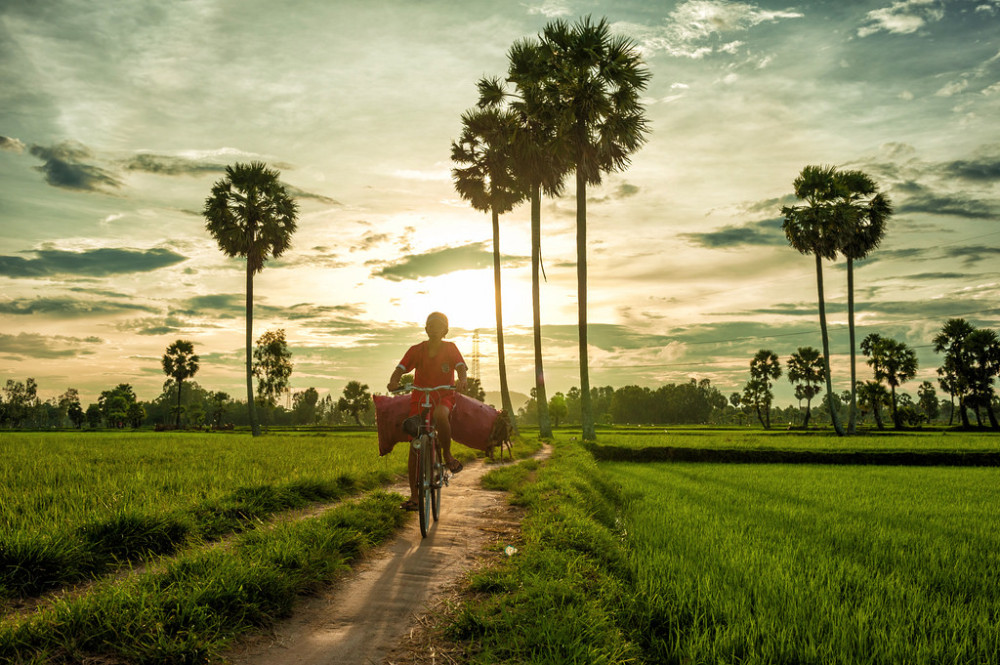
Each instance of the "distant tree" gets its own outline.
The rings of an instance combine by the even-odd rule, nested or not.
[[[512,414],[513,410],[507,379],[502,317],[500,230],[499,216],[509,211],[525,197],[514,171],[513,142],[518,126],[518,115],[510,109],[501,109],[494,106],[467,111],[462,117],[463,130],[458,141],[452,143],[452,159],[457,165],[452,170],[456,191],[476,209],[491,214],[492,225],[496,331],[498,347],[499,374],[502,408],[505,413]],[[490,83],[481,81],[480,88]]]
[[[758,419],[762,426],[766,429],[770,427],[770,421],[769,416],[765,419],[765,412],[769,413],[770,407],[773,400],[773,393],[766,389],[764,381],[756,378],[751,378],[745,385],[741,399],[741,403],[745,409],[753,409],[756,413]]]
[[[937,371],[940,377],[939,382],[942,388],[950,394],[953,402],[958,396],[958,409],[964,428],[969,426],[968,416],[966,410],[966,397],[970,391],[969,374],[970,360],[966,346],[966,340],[976,329],[964,319],[956,318],[946,321],[940,333],[933,338],[935,353],[944,353],[944,363]]]
[[[6,421],[14,428],[20,428],[30,417],[39,404],[39,400],[37,396],[37,384],[34,378],[29,378],[24,382],[8,379],[5,386],[4,391],[7,396],[4,406]]]
[[[136,429],[141,427],[146,415],[145,409],[138,403],[133,401],[127,406],[125,418],[131,428]]]
[[[902,424],[899,414],[896,388],[915,376],[918,366],[916,353],[904,343],[873,333],[867,336],[861,343],[862,352],[869,358],[868,363],[873,369],[875,380],[879,382],[885,381],[890,388],[894,427],[901,430]]]
[[[1000,429],[996,414],[993,408],[994,394],[993,382],[1000,372],[1000,341],[995,331],[991,329],[976,329],[966,339],[969,362],[968,369],[969,374],[968,379],[970,397],[973,401],[977,411],[981,407],[985,409],[993,429]]]
[[[74,428],[81,429],[83,424],[86,420],[86,415],[79,401],[69,404],[67,411],[67,415]]]
[[[928,422],[933,421],[940,413],[940,407],[934,386],[930,381],[923,381],[918,390],[918,400],[919,406],[925,415]]]
[[[793,183],[795,195],[798,199],[806,201],[806,205],[782,207],[781,212],[784,218],[783,229],[790,245],[802,254],[811,254],[815,256],[819,312],[827,393],[828,397],[833,395],[832,378],[830,371],[830,355],[823,282],[822,263],[823,259],[833,260],[836,256],[841,242],[841,231],[832,204],[837,192],[835,179],[836,171],[835,167],[806,166]],[[844,431],[837,412],[833,407],[833,399],[828,399],[833,425],[838,436],[844,436]]]
[[[790,382],[796,386],[795,398],[806,400],[807,406],[803,427],[808,427],[811,411],[811,400],[822,392],[821,385],[825,378],[825,367],[820,351],[812,347],[800,347],[789,358],[787,362],[787,376]]]
[[[89,428],[94,429],[100,427],[103,417],[103,415],[99,404],[92,403],[88,407],[85,413],[86,421]]]
[[[275,331],[267,331],[258,338],[253,354],[253,374],[258,380],[258,398],[264,403],[274,408],[278,399],[287,389],[292,371],[291,353],[288,349],[284,329],[279,329]]]
[[[888,197],[878,191],[878,185],[871,177],[859,170],[839,171],[835,174],[836,194],[834,198],[834,213],[837,217],[840,230],[840,251],[847,260],[848,308],[849,337],[851,364],[851,389],[848,433],[854,434],[856,430],[856,372],[854,298],[854,261],[864,259],[881,243],[888,219],[893,214],[893,207]]]
[[[294,394],[293,399],[293,411],[295,422],[305,425],[311,425],[316,422],[317,414],[317,404],[319,400],[319,394],[315,387],[310,387],[305,390]]]
[[[480,381],[477,377],[468,376],[465,389],[461,391],[464,394],[481,402],[485,402],[485,392]]]
[[[561,424],[568,414],[568,408],[564,394],[558,391],[549,401],[549,413],[553,421],[553,426],[557,427]]]
[[[253,436],[260,436],[260,427],[255,414],[252,382],[253,276],[263,270],[266,259],[279,257],[290,247],[292,235],[296,229],[297,205],[279,181],[279,171],[268,169],[264,163],[254,162],[249,164],[239,163],[227,167],[225,178],[215,183],[203,209],[207,229],[226,256],[246,258],[246,333],[245,338],[247,402]]]
[[[754,403],[758,411],[758,417],[761,417],[761,408],[763,408],[763,417],[761,421],[766,430],[771,426],[770,407],[773,402],[772,381],[778,379],[781,375],[782,371],[778,357],[774,352],[764,349],[760,349],[751,361],[750,366],[751,382],[753,386],[752,395],[756,398]]]
[[[123,383],[110,390],[102,391],[98,403],[102,417],[107,427],[120,429],[130,422],[130,408],[138,402],[134,390],[130,384]]]
[[[883,431],[884,423],[881,414],[881,409],[890,404],[890,397],[889,393],[882,384],[874,381],[865,381],[864,383],[858,382],[856,393],[858,397],[858,402],[862,410],[871,410],[878,429]]]
[[[357,381],[350,381],[345,387],[343,391],[343,395],[338,402],[338,409],[345,413],[349,413],[354,419],[358,426],[362,425],[360,414],[366,411],[372,399],[368,386]]]
[[[175,424],[179,428],[182,409],[181,400],[182,389],[184,380],[192,377],[198,372],[200,357],[194,353],[194,346],[192,342],[178,339],[168,346],[161,362],[164,373],[176,383],[177,391],[177,412]]]
[[[223,419],[227,404],[230,400],[229,394],[221,391],[218,391],[211,394],[211,409],[209,415],[213,426],[217,429],[223,427]]]

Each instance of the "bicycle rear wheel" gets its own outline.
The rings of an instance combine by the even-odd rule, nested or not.
[[[418,508],[420,527],[422,537],[426,537],[429,530],[432,518],[432,505],[433,501],[432,482],[433,463],[432,459],[433,453],[430,437],[423,435],[417,452],[418,458],[418,477],[417,481],[418,499]]]

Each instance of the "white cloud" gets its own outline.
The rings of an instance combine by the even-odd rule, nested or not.
[[[20,154],[25,150],[25,144],[18,139],[12,137],[0,136],[0,150],[4,150]]]
[[[963,91],[968,87],[969,83],[966,79],[960,80],[949,83],[936,92],[934,96],[941,97],[950,97]]]
[[[665,25],[653,28],[631,24],[619,24],[619,27],[634,35],[646,51],[663,51],[672,56],[700,59],[714,52],[724,52],[733,54],[746,43],[738,40],[729,41],[719,47],[702,44],[714,36],[725,36],[734,32],[745,31],[762,23],[794,18],[802,18],[804,14],[789,10],[766,11],[752,4],[717,0],[688,0],[677,7],[670,13]]]
[[[528,6],[528,15],[536,15],[540,14],[550,18],[570,15],[572,13],[567,3],[562,0],[546,0],[541,5],[535,6]]]
[[[870,11],[866,16],[866,24],[859,28],[858,37],[865,37],[882,31],[898,34],[912,34],[920,29],[929,22],[935,22],[941,20],[944,15],[944,9],[937,0],[898,0],[888,7]]]

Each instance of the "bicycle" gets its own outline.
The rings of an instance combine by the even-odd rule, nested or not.
[[[426,537],[432,522],[439,519],[441,487],[449,484],[450,472],[445,464],[438,443],[437,431],[433,423],[433,406],[429,395],[436,390],[455,390],[453,385],[426,387],[408,385],[391,392],[394,394],[411,391],[424,392],[420,417],[412,417],[404,422],[404,430],[413,437],[410,444],[417,456],[417,497],[420,528],[422,537]],[[420,423],[411,429],[407,425],[412,426],[414,418],[419,418]]]

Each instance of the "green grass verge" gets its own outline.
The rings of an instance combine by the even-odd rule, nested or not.
[[[236,636],[272,624],[276,619],[288,615],[297,596],[318,590],[341,574],[365,550],[384,541],[404,523],[408,516],[397,508],[401,496],[378,491],[358,501],[343,503],[317,518],[289,522],[239,535],[232,547],[181,555],[162,572],[142,574],[123,583],[103,582],[81,598],[60,601],[39,613],[0,625],[0,662],[18,664],[58,662],[123,662],[148,664],[205,663],[217,658]]]

